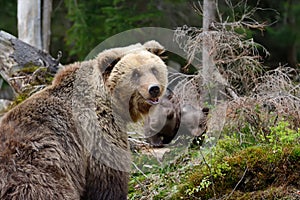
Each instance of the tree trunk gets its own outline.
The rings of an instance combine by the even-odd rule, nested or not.
[[[213,73],[214,73],[215,69],[215,65],[213,59],[214,54],[213,56],[212,45],[211,47],[212,42],[211,41],[212,37],[209,32],[209,28],[211,24],[215,19],[215,12],[216,8],[215,1],[213,0],[204,0],[203,5],[203,30],[204,36],[203,41],[202,62],[203,65],[202,72],[204,83],[207,84],[211,81]]]
[[[18,38],[23,41],[27,43],[40,49],[43,49],[42,44],[41,20],[41,0],[18,0],[17,14],[18,16]]]
[[[217,70],[214,62],[215,50],[212,45],[214,43],[213,32],[209,30],[211,25],[215,20],[215,13],[216,9],[215,0],[204,0],[203,5],[203,36],[202,59],[202,71],[203,83],[205,87],[205,98],[204,98],[206,102],[212,105],[216,104],[220,97],[221,86],[223,90],[223,85],[219,83],[217,79],[222,79],[222,77]]]
[[[18,38],[23,41],[39,49],[49,52],[50,39],[51,33],[51,20],[52,4],[52,0],[18,0]]]
[[[43,13],[42,22],[42,43],[43,49],[45,52],[49,52],[50,41],[51,31],[51,22],[52,4],[52,0],[43,0],[43,10],[42,15]]]

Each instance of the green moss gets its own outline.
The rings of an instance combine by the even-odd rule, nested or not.
[[[291,191],[286,188],[295,187],[299,187],[300,173],[300,143],[299,132],[289,128],[289,124],[280,122],[275,126],[270,128],[269,132],[261,132],[254,134],[250,124],[243,124],[242,132],[227,131],[217,143],[212,147],[204,147],[196,149],[190,149],[187,153],[179,157],[173,164],[149,173],[160,179],[147,178],[140,184],[147,183],[145,187],[155,194],[146,194],[140,189],[140,198],[146,197],[151,199],[208,199],[212,198],[243,199],[261,199],[261,196],[268,200],[275,196],[278,199],[291,199]]]
[[[271,145],[267,146],[254,146],[242,149],[225,157],[221,160],[216,159],[211,163],[207,163],[211,166],[209,170],[206,164],[194,168],[193,172],[189,173],[188,178],[185,183],[180,186],[179,194],[173,195],[185,199],[190,199],[192,196],[203,199],[208,199],[214,197],[214,193],[218,194],[217,199],[229,193],[239,183],[237,190],[239,190],[240,194],[239,198],[236,197],[237,193],[233,199],[247,199],[252,192],[262,190],[267,190],[271,186],[291,184],[295,184],[300,178],[298,173],[293,172],[293,170],[299,170],[300,145],[282,147],[283,151],[274,151]],[[285,168],[289,165],[288,169]],[[225,143],[219,143],[223,145]]]
[[[49,75],[45,77],[46,83],[47,84],[51,84],[54,78],[54,76],[50,75]]]
[[[233,200],[250,200],[248,199],[255,200],[267,199],[282,200],[295,200],[299,199],[299,196],[297,194],[297,188],[293,187],[284,187],[280,186],[282,187],[269,187],[263,190],[256,191],[252,192],[242,192],[238,190],[233,192],[231,196],[229,196],[226,198],[224,199]]]
[[[300,146],[298,145],[299,146],[295,146],[291,151],[290,158],[292,161],[296,161],[297,162],[298,161],[299,163],[300,159]]]
[[[49,73],[46,67],[43,67],[37,66],[32,63],[27,63],[27,64],[15,73],[19,76],[21,75],[30,76],[31,76],[30,83],[28,84],[33,85],[40,85],[44,84],[49,85],[53,80],[53,74]]]
[[[31,63],[26,63],[28,64],[24,65],[25,66],[18,71],[21,72],[22,72],[26,74],[30,74],[34,72],[41,67],[35,65]]]
[[[9,110],[21,103],[29,97],[29,93],[22,93],[18,95],[17,95],[14,100],[7,109],[8,110]]]

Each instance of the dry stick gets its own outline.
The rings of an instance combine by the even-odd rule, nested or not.
[[[231,197],[233,193],[244,178],[246,174],[247,170],[248,172],[248,168],[247,166],[243,174],[243,175],[239,181],[235,186],[233,190],[231,192],[227,197],[226,200],[230,198],[230,195]]]
[[[28,95],[30,96],[36,92],[40,91],[41,90],[47,86],[45,85],[39,85],[32,87],[35,88],[31,91],[30,92]]]
[[[146,191],[148,189],[137,179],[135,179],[142,188]],[[148,178],[147,175],[142,172],[134,163],[133,161],[132,163],[135,168],[137,168],[137,170],[138,170],[147,178]]]
[[[151,147],[150,146],[149,143],[148,143],[144,141],[139,140],[134,138],[128,138],[128,140],[134,142],[132,143],[141,144],[147,146]],[[140,138],[145,139],[143,137]]]
[[[137,170],[144,176],[147,178],[149,177],[145,174],[144,174],[142,170],[138,168],[138,167],[133,161],[132,163]],[[136,180],[143,189],[145,191],[147,191],[147,187],[146,189],[143,184],[137,179]]]
[[[228,86],[226,87],[225,88],[232,98],[235,100],[239,98],[237,94],[229,87]]]
[[[133,161],[132,163],[137,170],[144,176],[147,178],[149,177],[146,175],[146,173],[145,175],[141,169],[139,169],[139,168]]]

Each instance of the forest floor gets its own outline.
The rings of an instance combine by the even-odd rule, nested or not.
[[[164,156],[159,158],[137,151],[133,152],[134,164],[130,182],[129,199],[208,199],[230,199],[234,200],[239,199],[280,199],[295,200],[300,199],[300,131],[291,129],[289,123],[285,121],[281,121],[276,125],[270,128],[270,132],[266,135],[261,132],[254,135],[252,130],[249,124],[243,127],[239,133],[224,128],[221,136],[217,141],[214,137],[206,138],[202,146],[186,146],[176,145],[164,148],[163,152]]]

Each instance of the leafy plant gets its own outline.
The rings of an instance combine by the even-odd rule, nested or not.
[[[65,0],[65,4],[68,10],[68,18],[72,23],[72,27],[68,30],[66,41],[68,45],[71,49],[70,54],[79,56],[81,60],[87,56],[88,52],[92,50],[94,47],[107,38],[120,32],[135,28],[146,26],[151,26],[151,21],[159,17],[160,13],[158,10],[154,9],[154,1],[147,1],[147,6],[144,6],[145,2],[135,0],[130,2],[122,0],[107,1],[109,0],[81,1]]]
[[[280,121],[277,126],[273,127],[270,128],[271,131],[269,135],[266,136],[266,138],[262,138],[262,139],[264,142],[268,142],[272,147],[274,150],[282,152],[284,147],[288,145],[300,144],[300,131],[293,130],[289,128],[289,122],[285,121]]]

